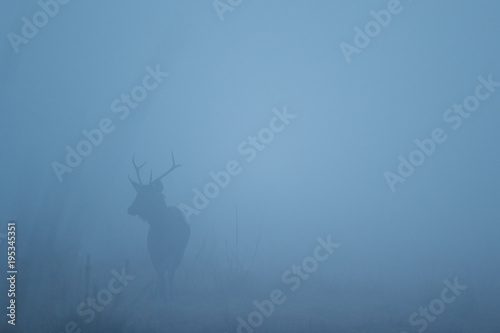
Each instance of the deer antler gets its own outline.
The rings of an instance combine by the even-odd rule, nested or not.
[[[133,165],[137,175],[138,180],[140,185],[144,185],[143,184],[141,180],[140,173],[140,169],[147,163],[145,162],[139,166],[135,163],[135,153],[133,156]],[[132,181],[130,178],[130,177],[128,178]]]
[[[151,180],[152,177],[151,177],[150,178],[150,183],[156,182],[156,181],[160,180],[171,172],[178,167],[183,166],[181,165],[176,165],[174,157],[173,152],[171,153],[172,159],[172,167],[160,176],[156,178],[152,181]],[[152,173],[151,175],[152,176]]]

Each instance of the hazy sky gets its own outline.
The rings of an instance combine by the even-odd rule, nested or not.
[[[206,232],[212,228],[221,240],[233,238],[237,203],[243,245],[252,251],[260,226],[262,231],[259,265],[262,275],[274,266],[277,273],[308,254],[318,236],[330,235],[343,246],[337,261],[353,274],[378,271],[389,275],[404,267],[411,270],[434,261],[467,271],[475,267],[489,267],[489,260],[497,257],[500,208],[500,154],[499,149],[500,87],[494,85],[490,94],[456,131],[443,117],[447,110],[475,92],[480,76],[500,82],[500,50],[498,41],[500,4],[496,1],[400,1],[398,14],[392,14],[389,24],[348,62],[339,45],[344,42],[354,46],[355,29],[374,19],[369,12],[387,9],[388,1],[244,1],[220,18],[211,1],[150,1],[137,3],[117,1],[69,1],[26,43],[18,45],[17,54],[7,35],[11,32],[21,36],[24,16],[30,19],[40,8],[36,1],[0,3],[0,32],[4,36],[0,48],[0,102],[1,220],[26,219],[36,224],[39,212],[56,209],[68,228],[79,219],[85,223],[83,248],[91,252],[102,248],[101,239],[117,242],[116,249],[134,240],[134,231],[144,227],[137,218],[125,214],[135,195],[126,176],[135,176],[131,161],[134,153],[138,162],[146,162],[143,178],[147,178],[151,169],[157,176],[171,166],[170,151],[182,166],[164,180],[164,194],[169,205],[193,204],[194,188],[202,189],[210,180],[209,172],[223,171],[230,160],[237,160],[242,170],[198,215],[190,217],[193,235],[189,251],[196,252]],[[416,146],[413,140],[430,138],[437,127],[447,136],[404,183],[397,183],[393,193],[384,176],[385,172],[397,173],[400,155],[407,159]],[[114,128],[71,173],[63,173],[61,183],[52,167],[54,160],[65,165],[66,145],[74,149],[85,138],[81,131],[95,129],[107,117]],[[285,109],[296,117],[249,163],[237,147],[270,125],[271,118]],[[112,109],[112,103],[144,81],[148,67],[170,73],[122,120]]]

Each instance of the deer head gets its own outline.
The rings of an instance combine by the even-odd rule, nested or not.
[[[172,153],[172,167],[161,175],[153,180],[153,175],[151,170],[149,182],[148,184],[143,184],[140,175],[140,169],[146,164],[144,163],[138,166],[135,162],[135,154],[132,161],[137,175],[138,182],[133,181],[129,175],[129,179],[136,191],[136,198],[128,209],[128,214],[133,215],[137,215],[151,222],[152,219],[160,214],[166,206],[162,192],[163,190],[163,185],[160,180],[165,177],[176,168],[180,166],[175,163],[173,152]]]

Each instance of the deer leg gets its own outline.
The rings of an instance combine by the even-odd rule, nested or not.
[[[165,300],[166,294],[166,289],[165,287],[166,283],[165,276],[165,272],[160,272],[158,273],[157,288],[157,296],[162,299]]]
[[[169,295],[171,299],[174,297],[174,278],[175,270],[170,270],[168,273],[168,277],[169,291]]]

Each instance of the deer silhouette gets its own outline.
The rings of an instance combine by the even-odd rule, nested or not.
[[[161,297],[166,300],[165,284],[166,286],[165,274],[168,273],[169,294],[172,298],[174,289],[173,286],[175,272],[181,263],[190,235],[190,228],[184,215],[178,207],[166,205],[164,197],[162,193],[163,189],[162,179],[179,166],[176,163],[172,152],[172,167],[160,176],[153,180],[151,171],[149,182],[148,184],[143,184],[140,176],[140,169],[146,164],[144,163],[139,166],[135,163],[135,154],[132,160],[137,176],[138,182],[133,181],[129,175],[129,179],[136,191],[136,197],[134,201],[128,209],[128,214],[142,218],[150,224],[147,240],[149,254],[153,265],[158,275],[157,284],[157,289]]]

